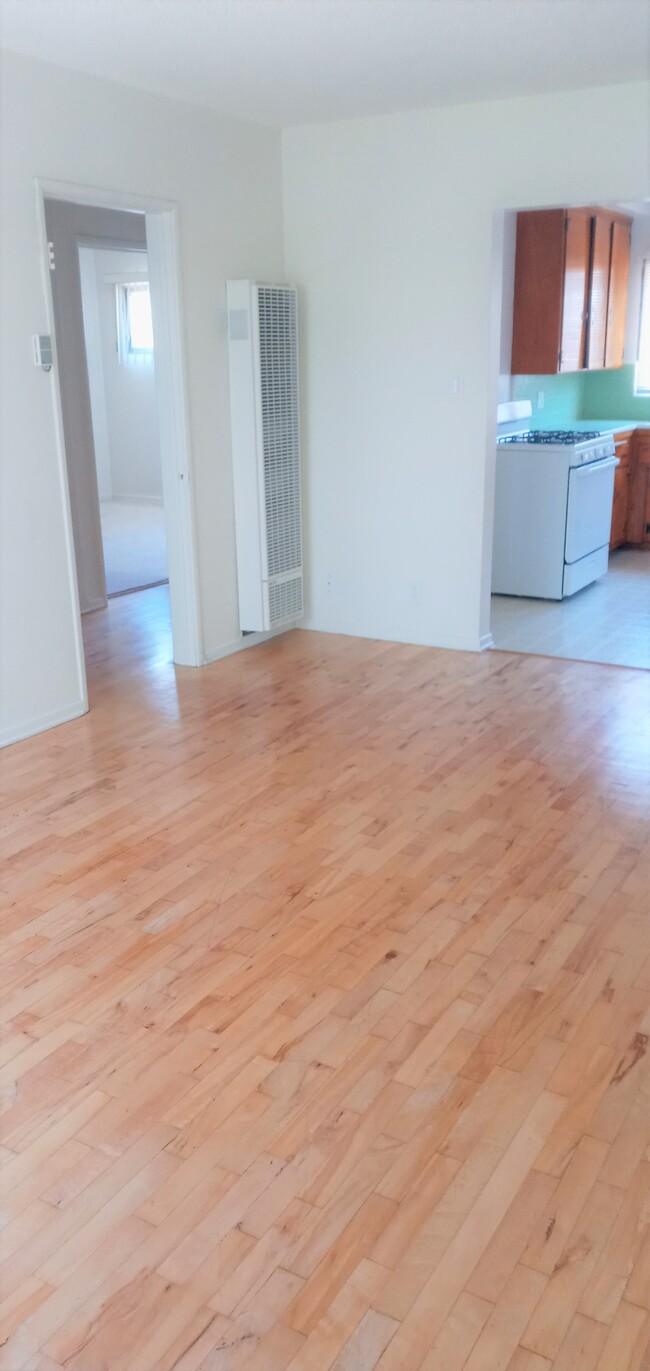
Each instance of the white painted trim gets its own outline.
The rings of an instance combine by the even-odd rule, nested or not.
[[[55,355],[55,364],[50,371],[49,379],[53,410],[57,464],[57,475],[60,489],[66,551],[66,564],[73,615],[73,627],[76,677],[81,706],[76,712],[81,713],[88,711],[88,697],[79,594],[76,563],[60,392]],[[45,209],[45,192],[42,181],[35,181],[37,228],[40,251],[40,265],[48,332],[55,340],[54,312]],[[33,732],[37,732],[65,720],[61,718],[52,718],[51,723],[34,724]],[[27,736],[23,725],[16,735],[21,738]],[[65,714],[66,719],[75,715]],[[7,741],[17,740],[9,737]]]
[[[87,698],[77,702],[61,710],[48,714],[36,717],[23,723],[17,727],[3,730],[0,734],[0,748],[22,741],[58,725],[69,722],[88,713],[88,707]]]
[[[91,613],[101,609],[105,609],[107,605],[107,599],[99,597],[88,603],[87,607],[83,612],[83,614]]]
[[[37,178],[36,185],[42,272],[46,298],[49,332],[55,334],[45,218],[45,198],[53,198],[78,204],[144,212],[146,221],[148,274],[152,289],[156,343],[157,408],[170,581],[170,595],[174,662],[181,665],[198,666],[204,663],[193,501],[180,289],[177,243],[177,208],[174,202],[93,187]],[[59,471],[65,515],[65,530],[72,598],[76,616],[75,646],[81,694],[87,703],[85,667],[60,396],[56,366],[51,372]]]
[[[100,501],[103,504],[122,504],[126,506],[135,506],[164,508],[164,501],[162,496],[149,495],[114,494],[109,499]]]
[[[158,424],[168,558],[174,661],[179,665],[200,666],[204,662],[201,618],[186,390],[185,361],[178,269],[177,234],[177,211],[145,214],[147,249],[155,344],[155,365]]]
[[[370,633],[357,628],[327,627],[305,621],[301,621],[294,626],[308,631],[339,636],[355,637],[371,641],[401,644],[410,646],[423,647],[435,650],[446,650],[463,651],[477,653],[480,649],[477,638],[461,637],[457,638],[450,636],[443,641],[433,641],[429,638],[412,634],[407,635]]]
[[[494,640],[491,632],[482,635],[479,641],[479,651],[484,651],[494,647]]]
[[[241,637],[216,649],[207,651],[203,662],[208,665],[243,650],[260,645],[297,628],[303,627],[302,623],[298,622],[290,626],[282,626],[269,630],[242,634]]]
[[[176,201],[150,196],[146,196],[104,187],[89,186],[48,178],[37,178],[45,198],[52,198],[78,204],[122,210],[130,210],[143,213],[161,213],[176,210]]]

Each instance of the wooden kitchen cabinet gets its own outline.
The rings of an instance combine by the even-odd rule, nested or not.
[[[593,207],[519,212],[517,223],[511,371],[517,375],[553,374],[622,365],[628,281],[631,219],[616,212]]]
[[[610,544],[611,551],[627,542],[627,529],[631,471],[631,456],[634,431],[618,432],[614,435],[615,452],[620,464],[615,471]]]
[[[579,369],[584,351],[591,225],[589,212],[557,210],[519,212],[517,222],[511,370],[514,375],[532,375]]]
[[[617,218],[613,218],[611,228],[611,248],[606,337],[604,367],[609,368],[617,368],[623,365],[630,259],[631,221]]]
[[[630,475],[626,535],[626,542],[630,544],[650,546],[650,430],[637,430],[634,436],[634,443],[630,468]]]
[[[604,367],[607,346],[609,290],[611,257],[611,234],[612,226],[611,215],[597,211],[593,217],[591,228],[591,266],[585,365],[586,369],[599,369]]]
[[[629,471],[625,468],[617,468],[615,475],[610,540],[610,551],[626,543],[626,537],[629,491]]]

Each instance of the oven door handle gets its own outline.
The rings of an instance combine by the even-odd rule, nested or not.
[[[620,465],[620,459],[613,457],[601,460],[575,468],[581,475],[591,475],[599,473],[606,469]]]

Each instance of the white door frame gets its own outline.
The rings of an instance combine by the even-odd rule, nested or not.
[[[45,211],[46,198],[110,209],[136,211],[145,214],[148,265],[155,339],[156,399],[167,545],[174,663],[197,667],[204,663],[191,467],[178,254],[177,206],[171,202],[93,187],[36,178],[37,213],[48,330],[54,337],[54,317]],[[69,573],[75,612],[75,648],[81,695],[88,709],[86,677],[59,382],[55,366],[53,392],[55,424]]]

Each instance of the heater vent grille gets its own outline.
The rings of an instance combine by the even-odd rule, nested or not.
[[[303,603],[302,574],[289,579],[273,581],[269,583],[269,599],[270,621],[272,626],[276,626],[285,621],[300,618],[303,613]]]
[[[300,465],[296,291],[291,287],[259,286],[258,291],[263,458],[267,533],[268,578],[298,570],[302,563],[300,492]]]
[[[245,632],[265,631],[289,625],[304,614],[303,595],[297,293],[295,286],[261,283],[246,279],[227,282],[227,296],[231,423],[240,628]]]

